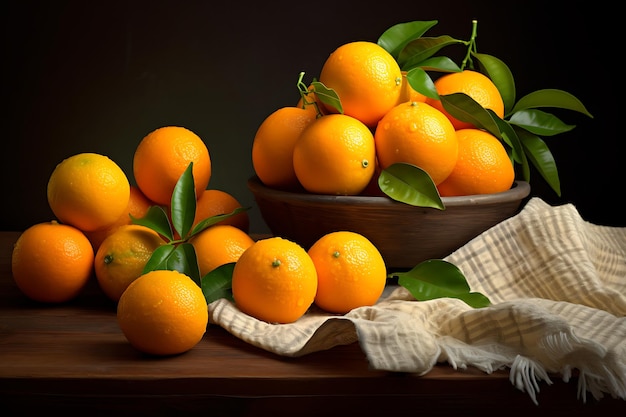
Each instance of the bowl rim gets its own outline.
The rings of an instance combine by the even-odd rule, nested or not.
[[[286,191],[272,188],[265,186],[257,175],[253,175],[247,181],[248,187],[254,194],[261,193],[266,197],[277,200],[305,203],[315,203],[317,204],[326,202],[335,204],[383,206],[387,205],[392,206],[396,205],[411,206],[404,203],[396,201],[386,196],[361,196],[331,195]],[[445,197],[440,197],[445,207],[463,206],[472,205],[489,205],[521,200],[527,197],[530,193],[530,185],[527,181],[515,180],[512,187],[508,190],[503,192],[489,194]]]

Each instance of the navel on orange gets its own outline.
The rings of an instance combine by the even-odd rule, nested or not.
[[[374,174],[376,153],[373,135],[367,126],[354,117],[342,114],[331,114],[321,117],[312,122],[301,134],[294,147],[293,154],[293,166],[299,182],[306,190],[312,193],[338,195],[357,195],[365,189]]]
[[[329,88],[335,90],[339,97],[345,115],[351,116],[359,120],[369,127],[374,128],[383,115],[397,104],[402,90],[402,72],[396,60],[383,48],[374,42],[362,41],[356,41],[343,44],[331,53],[324,63],[319,76],[319,81]],[[336,112],[336,109],[326,108],[330,112]]]
[[[272,323],[289,323],[294,322],[304,315],[312,304],[317,290],[317,273],[312,260],[305,250],[295,242],[278,237],[273,237],[257,241],[245,251],[241,255],[234,268],[232,278],[232,293],[236,304],[241,311],[260,320]]]
[[[435,184],[439,184],[452,172],[458,155],[458,143],[453,125],[443,113],[426,103],[406,102],[398,105],[391,110],[381,119],[375,132],[376,152],[381,169],[385,169],[391,165],[401,162],[416,165],[427,172]]]

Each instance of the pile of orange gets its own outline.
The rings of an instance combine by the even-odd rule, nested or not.
[[[252,157],[255,173],[266,186],[284,190],[302,190],[316,194],[353,195],[371,193],[379,171],[399,162],[415,165],[427,172],[442,196],[495,193],[508,190],[514,182],[514,166],[503,145],[498,139],[468,123],[459,121],[446,112],[440,101],[428,98],[414,90],[408,83],[406,76],[390,53],[376,43],[357,40],[341,45],[328,56],[321,69],[319,82],[336,92],[342,107],[324,105],[310,89],[295,104],[274,110],[260,125],[253,142]],[[500,117],[504,116],[503,100],[494,83],[486,76],[476,71],[466,69],[460,72],[445,74],[434,81],[439,96],[463,92]],[[485,135],[491,136],[493,140],[485,140]]]
[[[166,126],[154,130],[141,139],[133,155],[133,185],[119,165],[105,155],[94,153],[80,153],[64,159],[55,168],[48,179],[47,198],[55,218],[50,221],[32,225],[19,236],[12,254],[12,272],[15,283],[24,295],[37,302],[56,303],[71,301],[83,291],[90,279],[95,279],[105,295],[117,304],[120,323],[129,341],[147,353],[160,354],[175,354],[191,348],[203,336],[207,321],[206,300],[199,286],[189,276],[176,277],[178,284],[161,277],[153,284],[138,285],[120,308],[120,303],[127,289],[144,274],[144,267],[156,249],[169,240],[148,227],[132,223],[132,217],[142,218],[152,206],[160,205],[169,214],[174,187],[191,162],[197,207],[194,225],[207,217],[231,213],[242,206],[234,196],[226,191],[208,188],[211,175],[211,159],[207,146],[197,134],[184,127]],[[201,271],[207,272],[222,264],[235,261],[244,249],[252,244],[252,238],[248,235],[249,221],[247,213],[243,211],[208,228],[195,237],[193,244],[200,260]],[[153,297],[161,297],[166,293],[170,294],[171,304],[163,303],[160,312],[145,310]],[[182,301],[193,297],[195,305],[191,311],[184,312]],[[172,337],[187,340],[184,344],[171,344]],[[178,337],[186,331],[190,337],[186,339]],[[203,304],[201,314],[197,313],[198,303]],[[143,344],[135,340],[148,338]],[[134,321],[124,318],[133,315]],[[155,333],[147,336],[152,327]],[[195,293],[188,287],[197,287]]]

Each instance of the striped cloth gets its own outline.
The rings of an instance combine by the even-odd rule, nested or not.
[[[279,355],[295,357],[345,344],[358,342],[373,369],[426,374],[437,363],[447,363],[456,369],[475,367],[487,373],[508,368],[512,385],[529,394],[536,404],[540,383],[551,383],[550,376],[559,375],[565,382],[577,370],[579,398],[585,401],[588,392],[598,399],[605,394],[626,400],[626,228],[600,226],[584,221],[572,205],[551,206],[536,197],[529,200],[520,213],[488,230],[445,258],[460,268],[473,291],[481,292],[491,300],[492,306],[475,310],[459,300],[446,298],[418,302],[402,287],[390,285],[375,306],[358,308],[344,315],[331,315],[314,307],[296,323],[279,325],[265,323],[242,313],[229,301],[222,299],[209,304],[210,320],[246,342]]]

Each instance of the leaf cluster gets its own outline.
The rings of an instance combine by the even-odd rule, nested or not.
[[[557,89],[540,89],[517,99],[515,82],[512,72],[504,62],[495,56],[478,52],[476,43],[477,21],[472,21],[472,32],[469,41],[457,39],[447,35],[431,37],[424,34],[439,22],[433,21],[414,21],[397,24],[384,31],[377,42],[395,58],[402,70],[407,72],[407,79],[412,88],[429,98],[441,100],[444,108],[455,118],[472,124],[491,133],[502,141],[513,163],[518,167],[517,174],[523,180],[529,182],[531,164],[557,195],[561,196],[560,181],[554,158],[543,138],[570,131],[576,126],[567,124],[545,109],[552,108],[574,111],[593,118],[580,100],[568,92]],[[484,108],[465,93],[438,95],[431,74],[459,72],[466,69],[477,70],[492,80],[503,98],[505,111],[504,117],[500,118],[492,111]],[[467,51],[461,65],[457,65],[451,58],[439,54],[443,49],[454,45],[465,47]]]
[[[201,287],[208,303],[219,298],[232,298],[230,291],[230,276],[229,272],[230,264],[218,268],[202,277],[200,275],[196,252],[194,247],[189,240],[207,228],[227,218],[247,210],[247,208],[237,208],[233,212],[209,217],[193,225],[196,212],[196,197],[194,181],[192,173],[193,162],[191,162],[178,180],[172,195],[170,208],[171,220],[163,206],[151,206],[145,216],[141,218],[131,217],[133,223],[145,226],[157,232],[166,240],[166,244],[160,246],[152,254],[144,268],[143,273],[155,270],[175,270],[189,276]]]
[[[472,32],[469,40],[456,39],[448,35],[434,36],[425,36],[439,21],[413,21],[397,24],[384,31],[376,42],[392,55],[402,70],[407,73],[407,80],[413,89],[430,98],[440,100],[446,111],[456,118],[474,125],[489,132],[502,141],[516,169],[516,178],[530,182],[531,164],[544,180],[557,195],[561,197],[561,185],[555,160],[544,138],[571,131],[576,126],[565,123],[547,109],[559,109],[577,112],[593,118],[580,100],[568,92],[558,89],[540,89],[517,99],[515,82],[512,72],[504,62],[495,56],[478,52],[476,43],[477,31],[477,20],[472,21]],[[446,209],[437,190],[428,174],[417,166],[402,163],[384,170],[378,182],[380,189],[391,198],[411,205]],[[467,94],[461,93],[438,95],[432,76],[462,71],[466,68],[480,72],[492,80],[503,98],[505,113],[502,119],[492,111],[484,108]],[[340,98],[335,91],[314,79],[310,86],[321,102],[339,112],[343,112]],[[460,66],[449,57],[441,54],[442,50],[455,46],[467,49]],[[309,91],[302,82],[303,72],[297,84],[304,101]]]

